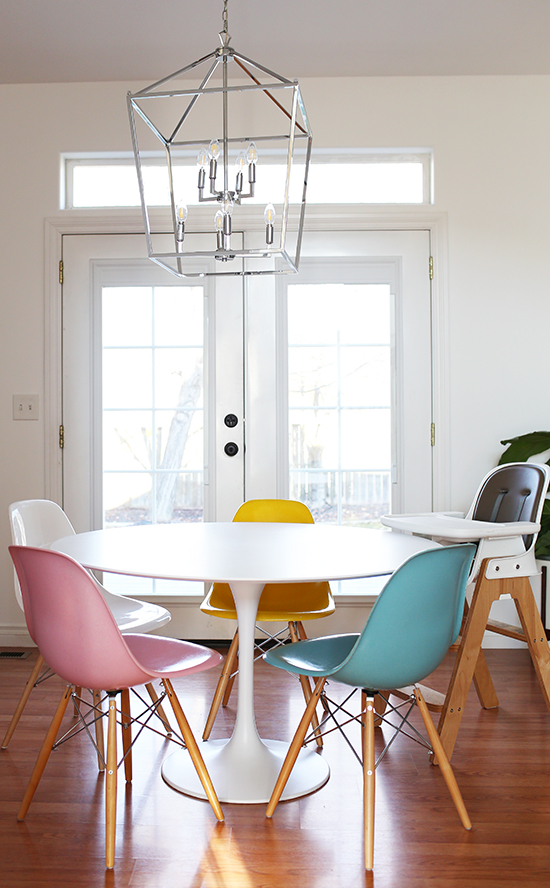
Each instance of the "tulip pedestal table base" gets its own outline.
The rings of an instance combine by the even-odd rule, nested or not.
[[[288,749],[288,743],[260,738],[255,725],[253,702],[254,635],[257,610],[264,584],[255,582],[230,582],[236,605],[239,628],[239,683],[236,724],[230,740],[209,740],[199,746],[221,803],[268,803]],[[328,765],[315,748],[302,750],[283,794],[283,799],[297,798],[317,790],[328,781],[330,773]],[[179,750],[167,757],[162,766],[162,774],[167,783],[178,791],[200,798],[206,797],[187,750]]]
[[[264,750],[256,750],[252,759],[243,758],[244,749],[240,743],[237,747],[233,737],[229,740],[210,740],[201,745],[200,749],[221,803],[251,804],[268,802],[288,749],[288,743],[272,740],[258,740]],[[322,787],[329,778],[330,772],[327,762],[315,751],[318,747],[304,750],[300,754],[282,796],[282,800],[294,799],[311,793]],[[187,795],[206,799],[206,795],[186,750],[179,750],[165,759],[162,768],[162,776],[171,787]]]

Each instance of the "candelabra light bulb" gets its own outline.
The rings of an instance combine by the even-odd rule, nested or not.
[[[253,195],[254,189],[254,185],[256,181],[256,163],[258,156],[258,152],[255,143],[251,141],[246,152],[246,157],[248,164],[248,180],[251,187],[251,192]]]
[[[209,169],[210,187],[211,193],[214,193],[215,187],[215,182],[217,174],[217,165],[220,154],[220,146],[218,141],[214,139],[210,142],[208,150],[210,161]],[[202,175],[199,172],[199,181]]]
[[[231,216],[234,206],[233,202],[230,197],[225,197],[222,202],[221,207],[223,214],[226,215]]]
[[[210,157],[209,152],[209,148],[202,146],[200,147],[197,157],[197,166],[205,170],[208,166],[209,161]]]
[[[243,150],[237,156],[235,165],[236,167],[236,183],[235,190],[237,194],[241,194],[243,187],[243,171],[247,165],[246,154]]]
[[[209,159],[218,161],[220,154],[220,147],[219,143],[217,139],[213,139],[209,144],[208,151]]]
[[[269,203],[266,207],[264,213],[264,219],[266,227],[266,245],[273,245],[274,231],[274,223],[276,215],[275,209],[273,204]]]
[[[223,213],[219,209],[215,215],[214,222],[216,234],[217,242],[217,250],[223,250],[224,246],[223,225]]]
[[[183,203],[178,203],[176,207],[176,243],[179,252],[182,248],[181,245],[183,244],[185,233],[185,223],[188,213],[188,207]]]
[[[256,163],[258,158],[258,153],[256,145],[254,142],[250,142],[246,151],[246,160],[248,164]]]

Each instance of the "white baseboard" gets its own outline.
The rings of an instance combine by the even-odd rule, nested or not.
[[[192,640],[232,640],[237,622],[208,616],[202,613],[199,608],[202,596],[159,599],[155,597],[155,602],[167,608],[172,613],[172,620],[156,633],[168,637]],[[376,598],[358,600],[352,596],[342,596],[337,602],[336,612],[329,617],[317,620],[308,621],[307,628],[308,637],[316,637],[324,635],[351,632],[360,632],[364,626]],[[24,625],[0,624],[0,647],[35,647]],[[522,642],[492,633],[485,633],[483,648],[521,648],[527,646]],[[513,622],[511,608],[515,611],[513,603],[508,601],[507,614],[508,622]],[[273,635],[273,630],[279,628],[278,624],[269,624],[268,629]],[[502,616],[494,614],[498,619]]]
[[[35,646],[27,630],[26,626],[19,626],[7,624],[0,626],[0,647],[22,647],[27,648]]]

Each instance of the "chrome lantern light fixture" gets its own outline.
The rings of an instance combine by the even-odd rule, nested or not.
[[[240,54],[229,44],[227,0],[223,2],[221,47],[127,98],[133,146],[149,258],[178,277],[230,274],[235,275],[295,273],[299,267],[312,137],[298,82],[284,77]],[[170,206],[171,230],[156,232],[151,217],[151,208],[167,202]],[[212,208],[208,221],[196,208],[204,204]],[[194,76],[199,86],[189,86],[185,76]]]

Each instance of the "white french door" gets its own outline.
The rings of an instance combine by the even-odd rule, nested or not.
[[[63,238],[64,285],[63,290],[63,496],[65,509],[78,530],[130,523],[188,520],[229,520],[244,497],[243,330],[243,287],[240,278],[225,278],[221,287],[210,277],[179,280],[143,258],[143,235],[77,235]]]
[[[431,291],[429,270],[430,238],[428,231],[313,231],[305,235],[299,275],[249,281],[248,292],[247,459],[247,495],[295,496],[308,502],[317,520],[375,526],[377,517],[387,511],[429,511],[432,507],[432,358]],[[271,413],[262,407],[268,401]]]

